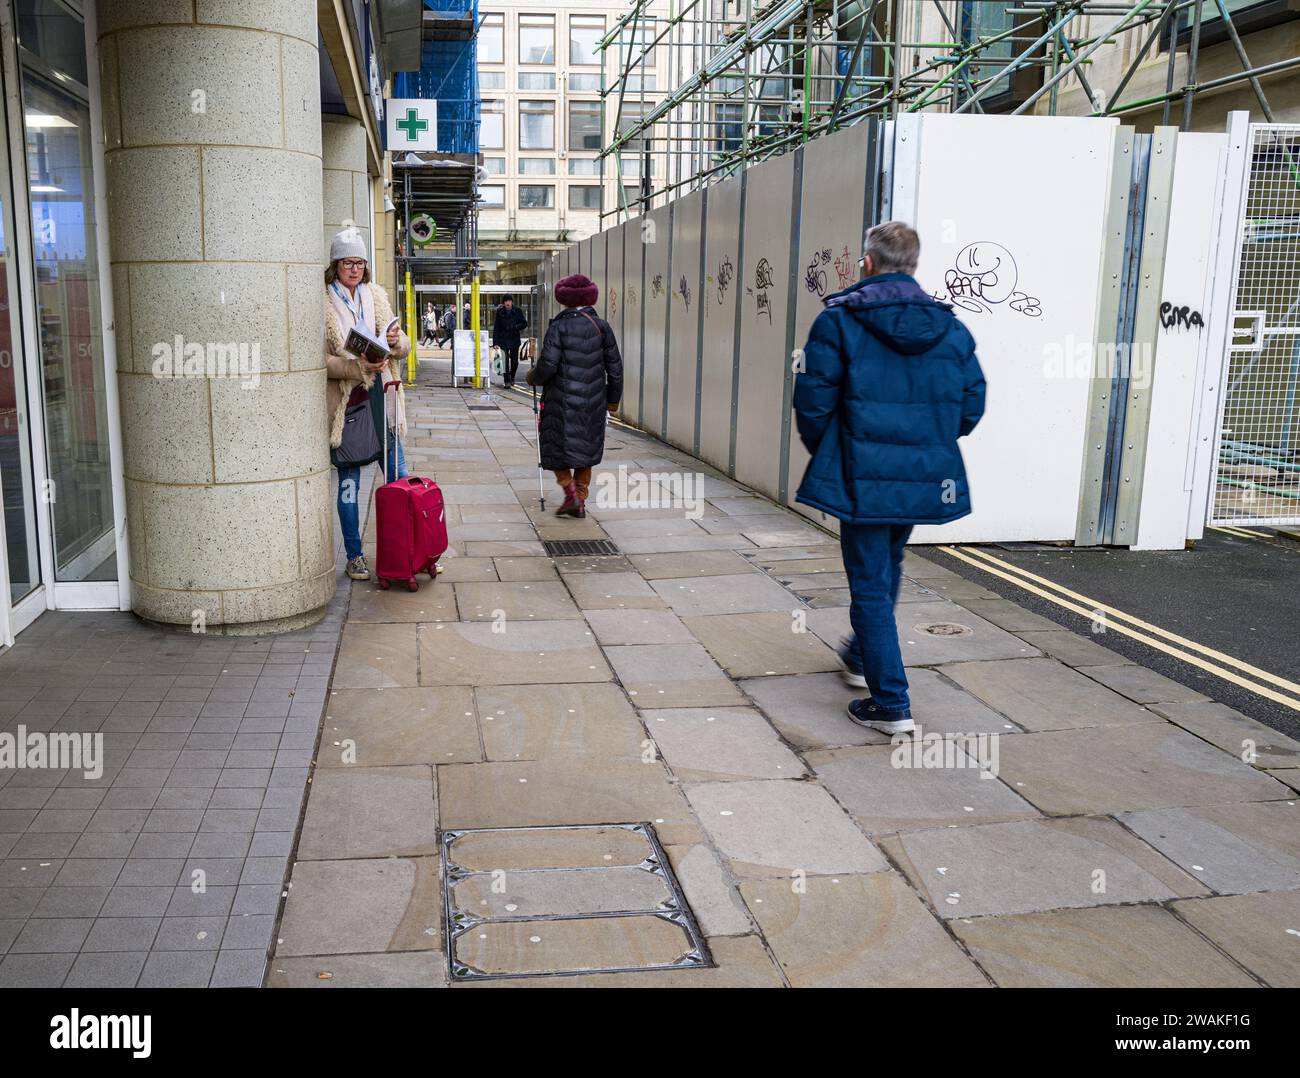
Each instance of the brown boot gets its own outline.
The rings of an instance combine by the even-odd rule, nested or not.
[[[556,511],[556,516],[563,516],[570,515],[574,516],[585,515],[585,510],[579,511],[580,502],[575,484],[571,482],[564,485],[565,499],[561,506]]]

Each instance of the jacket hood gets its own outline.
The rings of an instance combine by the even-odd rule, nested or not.
[[[824,301],[826,308],[842,307],[870,333],[896,352],[913,355],[925,352],[937,344],[952,327],[952,306],[934,300],[909,274],[889,273],[869,277],[849,288],[830,296]]]

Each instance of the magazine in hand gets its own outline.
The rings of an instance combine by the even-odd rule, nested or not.
[[[365,328],[359,325],[353,327],[349,332],[344,345],[345,351],[373,363],[377,363],[387,358],[391,352],[386,340],[388,332],[395,326],[399,325],[399,318],[394,317],[378,336],[373,335]]]

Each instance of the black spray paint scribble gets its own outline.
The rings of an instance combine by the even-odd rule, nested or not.
[[[625,308],[635,307],[638,300],[638,289],[633,285],[627,285],[624,290],[624,300]]]
[[[726,295],[734,276],[734,267],[728,256],[724,256],[718,266],[717,279],[717,301],[719,305],[723,304]]]
[[[1160,320],[1164,329],[1194,329],[1199,331],[1204,328],[1204,323],[1201,313],[1192,309],[1188,306],[1177,306],[1167,301],[1160,304]]]
[[[652,298],[657,298],[664,293],[664,282],[662,274],[657,274],[652,281]]]
[[[766,258],[761,258],[756,265],[754,274],[755,282],[754,289],[746,289],[756,295],[756,317],[766,316],[770,326],[772,319],[772,312],[768,292],[774,283],[774,277],[771,265]]]
[[[686,275],[682,275],[679,280],[678,293],[682,298],[688,311],[690,306],[692,295]]]
[[[828,248],[818,251],[814,251],[806,268],[804,282],[806,290],[819,296],[824,296],[826,292],[827,276],[825,268],[832,260],[832,250]]]
[[[1012,253],[1001,245],[988,240],[967,245],[957,254],[953,267],[945,272],[944,287],[947,293],[936,296],[968,311],[979,313],[989,313],[995,306],[1005,303],[1010,310],[1032,317],[1040,317],[1042,312],[1039,300],[1018,289],[1018,269]]]

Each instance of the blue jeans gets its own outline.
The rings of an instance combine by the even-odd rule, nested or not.
[[[841,523],[841,548],[851,595],[850,619],[854,632],[853,648],[868,685],[871,697],[878,707],[889,712],[904,712],[910,709],[907,681],[893,612],[901,582],[901,567],[905,545],[912,529],[910,525],[856,525]]]
[[[345,546],[346,559],[350,561],[363,553],[359,519],[359,498],[361,466],[338,467],[339,478],[337,500],[337,509]],[[388,431],[388,473],[386,481],[391,483],[396,478],[404,478],[409,475],[401,441]]]

